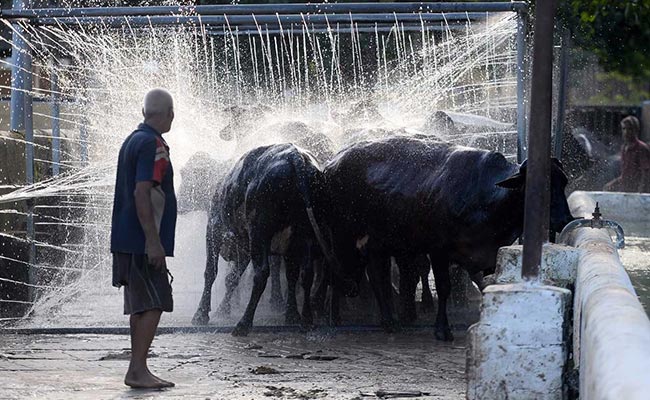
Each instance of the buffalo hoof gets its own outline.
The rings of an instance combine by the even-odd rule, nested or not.
[[[250,333],[251,329],[251,326],[246,324],[238,323],[234,329],[231,333],[232,336],[241,337],[246,336]]]
[[[445,327],[434,327],[434,334],[437,340],[444,341],[453,341],[453,335],[449,327]]]
[[[285,324],[290,325],[296,325],[300,323],[302,319],[300,315],[297,311],[298,310],[293,310],[291,311],[287,311],[285,315]]]
[[[209,320],[209,316],[207,311],[199,310],[197,310],[192,319],[192,324],[196,326],[204,326],[208,324]]]

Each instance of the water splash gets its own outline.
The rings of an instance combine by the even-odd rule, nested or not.
[[[0,204],[39,198],[36,210],[39,227],[57,226],[61,232],[51,247],[40,246],[36,267],[40,279],[33,284],[39,295],[24,326],[124,325],[126,321],[121,315],[121,295],[110,286],[109,228],[116,156],[122,141],[140,121],[141,98],[151,87],[166,87],[174,94],[176,117],[171,132],[166,136],[177,171],[199,150],[218,160],[230,160],[252,146],[281,138],[281,123],[298,120],[329,137],[338,147],[358,137],[426,129],[426,122],[435,111],[446,110],[456,124],[456,129],[431,132],[458,143],[472,144],[488,137],[497,138],[487,146],[504,150],[514,137],[514,112],[516,97],[515,16],[497,15],[480,24],[467,22],[462,30],[452,30],[445,21],[434,31],[409,32],[397,22],[388,33],[359,28],[357,24],[331,26],[323,33],[313,33],[307,25],[280,27],[281,34],[272,34],[259,24],[251,35],[240,35],[238,26],[133,27],[128,24],[118,29],[101,27],[25,26],[34,56],[35,78],[46,80],[56,72],[62,104],[61,120],[64,141],[63,174],[0,196]],[[203,229],[206,213],[196,212],[180,216],[177,232],[177,257],[168,263],[176,278],[174,285],[177,311],[163,323],[187,324],[200,295],[205,254]],[[262,104],[273,108],[248,128],[254,131],[245,144],[220,140],[219,133],[232,119],[228,106]],[[54,92],[40,90],[33,95],[51,97]],[[54,209],[62,215],[52,217],[48,213]],[[221,263],[219,281],[226,266]]]

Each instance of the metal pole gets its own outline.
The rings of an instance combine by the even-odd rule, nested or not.
[[[525,77],[526,73],[525,57],[526,47],[526,18],[523,12],[517,13],[517,29],[516,38],[517,60],[517,139],[517,158],[519,163],[523,162],[527,154],[527,147],[526,134],[527,130],[526,105],[525,87],[526,83]]]
[[[12,10],[2,10],[0,17],[7,19],[13,18],[48,17],[87,17],[120,16],[129,15],[133,16],[174,15],[250,15],[303,14],[318,14],[381,13],[416,13],[443,12],[447,13],[456,12],[510,12],[527,10],[528,5],[521,0],[511,2],[442,2],[438,3],[424,2],[416,2],[358,3],[330,3],[296,4],[214,5],[184,6],[156,6],[122,7],[59,8],[52,8],[34,9],[22,11]]]
[[[393,24],[397,21],[419,23],[423,21],[432,22],[484,20],[487,13],[471,13],[465,12],[444,14],[434,13],[396,13],[315,15],[311,14],[265,15],[234,15],[230,16],[218,15],[199,16],[195,15],[188,16],[184,15],[178,16],[118,16],[96,17],[66,17],[54,18],[48,17],[35,19],[33,23],[43,25],[92,25],[118,27],[126,24],[151,26],[188,24],[197,25],[224,25],[237,26],[241,25],[264,26],[294,25],[313,24],[323,25],[341,23],[349,24],[351,20],[360,23],[388,23]]]
[[[28,46],[24,39],[25,31],[19,24],[13,24],[14,30],[12,33],[12,63],[11,86],[10,115],[10,130],[18,133],[24,129],[25,115],[24,111],[25,103],[25,88],[28,76],[31,78],[31,57],[28,53]],[[14,11],[24,10],[29,5],[22,0],[13,0],[12,6]]]
[[[51,85],[52,101],[51,105],[52,121],[52,175],[57,176],[60,172],[60,97],[58,83],[58,73],[53,63],[51,79]]]
[[[524,280],[532,280],[538,277],[541,260],[542,244],[548,240],[548,227],[550,215],[550,141],[552,110],[552,75],[553,37],[554,17],[556,10],[556,0],[544,0],[536,3],[535,18],[531,96],[531,106],[528,161],[525,194],[524,229],[524,238],[522,268],[522,276]]]
[[[558,94],[557,107],[557,113],[555,131],[554,156],[561,161],[562,155],[562,146],[564,129],[564,125],[566,102],[567,89],[568,69],[568,64],[570,44],[570,29],[564,27],[562,38],[562,45],[560,57],[560,70]]]
[[[30,73],[26,75],[25,89],[29,91],[24,93],[24,117],[25,139],[26,179],[26,185],[32,185],[34,182],[34,153],[33,112],[33,105],[31,92],[32,86],[32,77]],[[35,268],[36,260],[35,234],[34,225],[34,199],[30,198],[26,201],[27,205],[27,239],[29,243],[29,250],[28,283],[32,285],[36,284],[36,272]],[[29,301],[35,301],[35,296],[34,287],[29,285],[28,293]],[[27,51],[28,56],[31,65],[31,54]]]

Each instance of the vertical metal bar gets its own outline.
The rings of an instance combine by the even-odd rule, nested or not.
[[[564,127],[568,73],[568,65],[570,42],[570,30],[566,26],[563,30],[562,41],[562,45],[560,57],[560,70],[558,94],[557,107],[557,113],[555,130],[554,156],[561,161],[562,155],[562,146]]]
[[[526,158],[527,152],[526,132],[527,130],[525,87],[525,74],[526,28],[526,21],[524,12],[517,12],[517,30],[516,39],[517,61],[517,118],[518,150],[517,155],[519,164]]]
[[[31,78],[31,56],[28,52],[28,46],[24,39],[26,31],[18,24],[14,24],[14,30],[12,34],[12,63],[11,86],[10,115],[10,130],[18,133],[24,129],[25,115],[25,86],[27,83],[27,77]],[[17,10],[21,10],[27,8],[28,4],[23,0],[13,0],[12,9]]]
[[[51,105],[52,129],[52,175],[57,176],[60,172],[60,97],[58,83],[58,73],[54,65],[51,77],[51,91],[52,95],[51,99],[52,101]]]
[[[34,182],[34,147],[33,143],[34,139],[33,128],[33,105],[31,92],[32,86],[32,76],[28,73],[25,80],[25,88],[28,92],[24,92],[24,103],[23,107],[24,113],[25,142],[26,176],[26,184],[31,186]],[[28,278],[31,285],[36,283],[35,269],[36,257],[34,219],[34,199],[31,198],[26,201],[27,205],[27,239],[29,243],[29,263]],[[34,301],[35,297],[34,286],[29,286],[28,296],[30,301]],[[31,64],[31,54],[27,53],[30,62]]]
[[[522,267],[522,276],[524,280],[536,279],[539,274],[543,242],[548,241],[548,227],[550,215],[550,152],[552,108],[552,77],[553,67],[552,62],[554,17],[556,10],[556,0],[544,0],[536,3],[535,17],[531,98],[531,106],[528,161],[525,194],[524,229],[524,239]]]

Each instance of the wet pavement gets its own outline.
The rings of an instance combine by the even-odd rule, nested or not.
[[[174,381],[178,386],[164,390],[132,390],[123,385],[123,376],[128,364],[129,337],[125,335],[46,335],[0,334],[0,399],[46,398],[51,399],[187,398],[206,399],[332,399],[410,398],[462,399],[465,395],[465,332],[455,332],[455,342],[445,343],[436,341],[428,328],[395,334],[376,332],[349,332],[333,334],[325,330],[309,333],[253,333],[245,338],[236,338],[224,333],[176,333],[159,335],[153,342],[150,369],[163,378]]]

